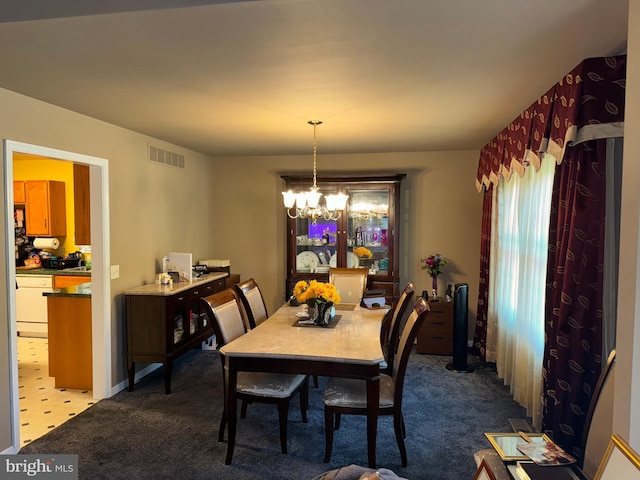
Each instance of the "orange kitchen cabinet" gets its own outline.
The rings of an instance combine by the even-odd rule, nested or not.
[[[75,245],[91,245],[90,218],[90,175],[89,166],[74,163],[73,167],[74,189],[74,209],[75,231]]]
[[[85,390],[92,390],[93,386],[92,367],[92,321],[91,298],[72,296],[47,296],[48,331],[49,376],[55,377],[55,388],[61,388]]]
[[[54,275],[54,287],[55,289],[68,287],[86,283],[91,283],[91,276],[69,275]]]
[[[66,236],[66,211],[65,182],[46,180],[29,180],[25,182],[26,210],[26,233],[30,236],[45,236],[49,237],[62,236]]]
[[[25,185],[25,181],[17,181],[13,180],[14,200],[14,204],[26,204]]]

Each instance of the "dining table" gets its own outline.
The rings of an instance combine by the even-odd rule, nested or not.
[[[370,309],[353,304],[338,304],[335,315],[327,327],[301,323],[299,317],[307,306],[291,306],[285,303],[265,321],[253,329],[220,349],[225,368],[225,404],[228,426],[228,442],[225,464],[231,464],[236,438],[237,414],[235,387],[239,371],[288,373],[359,379],[366,381],[367,401],[367,447],[369,467],[376,468],[376,445],[380,384],[380,365],[384,360],[380,342],[380,332],[381,322],[388,308],[374,308]]]

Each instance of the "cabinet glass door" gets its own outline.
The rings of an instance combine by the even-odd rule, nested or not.
[[[173,330],[174,334],[173,343],[176,344],[183,340],[186,336],[185,327],[185,313],[182,308],[174,310],[173,321]]]
[[[347,260],[346,264],[347,268],[367,267],[371,275],[387,275],[389,268],[389,250],[388,245],[389,233],[389,214],[390,192],[387,188],[378,190],[349,190],[349,197],[347,227]]]
[[[336,242],[338,230],[337,220],[327,220],[323,218],[313,219],[304,218],[302,219],[296,219],[296,260],[295,269],[296,273],[328,273],[330,265],[335,268],[337,259],[336,254]]]

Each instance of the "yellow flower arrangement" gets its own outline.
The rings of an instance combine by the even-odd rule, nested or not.
[[[357,247],[353,249],[353,253],[357,255],[358,257],[363,258],[372,258],[373,256],[372,252],[368,249],[365,247]]]
[[[294,287],[293,294],[300,303],[306,303],[309,305],[313,305],[324,302],[331,302],[337,305],[340,301],[340,296],[333,284],[320,282],[313,280],[309,282],[302,280],[297,282]]]

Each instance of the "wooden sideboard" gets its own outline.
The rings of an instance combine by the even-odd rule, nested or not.
[[[135,362],[150,363],[161,362],[163,366],[165,393],[170,394],[172,366],[174,360],[193,348],[200,347],[202,342],[214,334],[211,321],[200,307],[200,298],[225,290],[227,273],[211,273],[191,282],[182,282],[171,285],[146,285],[125,291],[128,347],[128,390],[133,391],[135,379]]]
[[[417,352],[422,354],[453,355],[453,302],[446,302],[441,299],[438,301],[430,301],[430,306],[431,310],[425,319],[417,337]]]

